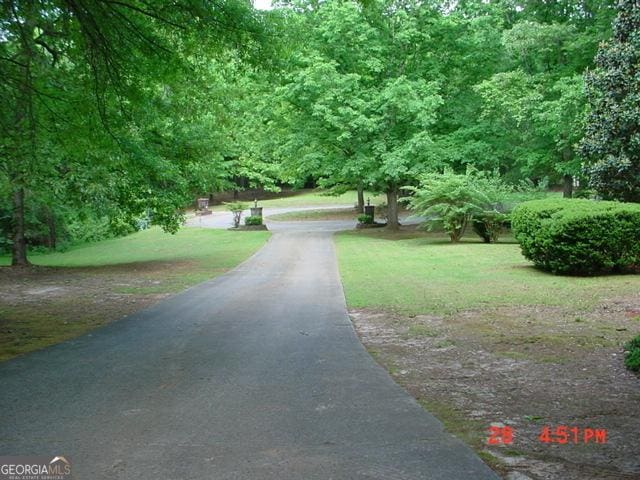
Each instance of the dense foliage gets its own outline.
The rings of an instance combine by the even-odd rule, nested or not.
[[[469,168],[465,174],[457,174],[448,169],[441,173],[431,173],[420,176],[420,187],[407,187],[413,194],[408,200],[410,208],[420,215],[426,218],[425,226],[430,229],[441,227],[449,234],[452,242],[457,242],[463,237],[469,225],[473,224],[474,230],[486,243],[495,242],[501,233],[509,207],[509,197],[514,189],[504,183],[498,175],[480,172]]]
[[[553,199],[526,202],[515,208],[511,220],[514,233],[521,246],[524,256],[534,262],[539,267],[557,274],[590,275],[613,272],[636,271],[640,266],[640,205],[582,199]]]
[[[613,199],[632,202],[640,202],[640,77],[638,73],[638,65],[640,61],[640,4],[635,0],[621,0],[619,4],[619,13],[615,21],[613,38],[601,48],[596,57],[596,68],[587,75],[587,84],[592,112],[589,119],[586,135],[581,144],[583,154],[591,161],[589,169],[592,186],[606,199]]]
[[[638,335],[624,346],[626,351],[625,354],[625,365],[629,370],[633,371],[640,372],[640,335]]]
[[[3,242],[12,248],[14,265],[27,265],[27,240],[52,246],[67,238],[74,241],[129,232],[146,218],[172,232],[181,224],[181,208],[190,202],[193,194],[224,183],[238,169],[227,161],[233,146],[223,140],[226,110],[221,109],[219,98],[230,104],[240,96],[230,85],[235,71],[251,69],[249,62],[240,60],[264,32],[245,3],[233,0],[212,3],[181,0],[175,2],[126,0],[119,1],[75,2],[65,0],[7,1],[0,5],[0,95],[2,99],[0,150],[0,217],[10,212],[9,222],[1,222]],[[85,235],[76,224],[84,221]]]
[[[12,248],[14,265],[27,264],[27,244],[50,246],[125,233],[154,223],[174,232],[181,223],[183,210],[196,197],[217,191],[315,184],[338,193],[357,188],[360,213],[364,206],[364,190],[386,194],[388,228],[398,228],[398,198],[404,186],[425,188],[424,180],[446,170],[452,182],[470,168],[479,173],[456,187],[458,193],[489,190],[488,180],[515,187],[525,180],[535,185],[563,185],[565,196],[572,196],[575,182],[585,183],[581,152],[591,161],[594,185],[603,195],[633,200],[637,169],[634,66],[638,24],[636,2],[622,1],[618,10],[613,0],[476,0],[452,1],[345,0],[281,2],[272,11],[255,11],[246,0],[190,1],[129,0],[86,2],[40,0],[4,2],[0,8],[0,94],[4,107],[0,113],[0,249]],[[494,241],[502,228],[504,210],[496,199],[475,199],[447,210],[433,205],[416,206],[438,214],[455,241],[469,225],[486,241]],[[614,37],[593,62],[600,43],[611,37],[611,22],[618,13]],[[632,194],[616,195],[610,180]],[[587,131],[581,150],[576,147]]]

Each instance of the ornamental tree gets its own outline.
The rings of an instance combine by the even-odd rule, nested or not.
[[[429,65],[431,46],[428,31],[433,11],[426,6],[380,1],[363,5],[353,2],[327,2],[308,14],[306,44],[295,60],[297,64],[280,90],[280,97],[284,102],[282,120],[288,123],[286,143],[290,151],[288,170],[296,173],[316,176],[323,186],[359,186],[386,193],[388,205],[388,228],[398,228],[398,196],[400,187],[413,181],[419,173],[430,169],[431,128],[435,123],[440,105],[439,84],[433,76]]]
[[[590,178],[590,184],[605,199],[613,199],[630,202],[640,202],[640,77],[638,67],[640,60],[640,3],[636,0],[621,0],[618,5],[618,15],[614,22],[614,34],[612,39],[601,47],[595,58],[596,68],[586,74],[585,78],[591,111],[587,124],[585,136],[580,146],[581,155],[588,161],[586,170]]]

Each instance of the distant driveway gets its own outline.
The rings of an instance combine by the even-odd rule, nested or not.
[[[264,207],[263,212],[265,223],[270,231],[279,232],[302,231],[317,231],[332,232],[352,229],[356,226],[357,220],[357,215],[354,211],[353,220],[333,220],[303,221],[269,221],[270,216],[293,212],[320,210],[333,210],[342,209],[346,210],[353,209],[353,205],[327,205],[325,206],[291,207]],[[204,216],[195,216],[188,219],[186,225],[194,227],[213,228],[219,229],[232,227],[233,223],[233,216],[231,212],[225,211],[214,211],[212,214]],[[422,221],[421,217],[415,216],[408,216],[401,219],[403,224],[416,224]],[[250,214],[250,209],[243,212],[243,219]]]

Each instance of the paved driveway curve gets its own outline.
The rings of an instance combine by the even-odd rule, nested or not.
[[[51,454],[71,457],[76,479],[231,480],[354,480],[361,479],[400,480],[478,480],[499,478],[468,448],[445,432],[441,424],[424,410],[375,363],[360,344],[347,315],[330,231],[286,231],[274,235],[263,249],[233,271],[80,338],[0,364],[0,455]]]

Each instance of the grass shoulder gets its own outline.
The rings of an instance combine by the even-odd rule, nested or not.
[[[17,270],[5,266],[11,261],[7,256],[0,259],[0,289],[0,361],[78,336],[92,329],[148,306],[171,294],[220,275],[233,268],[259,249],[269,237],[269,232],[231,232],[223,230],[184,228],[174,235],[164,233],[157,227],[128,236],[77,246],[66,251],[32,255],[31,260],[34,264],[33,268]]]
[[[565,478],[632,478],[636,472],[629,470],[628,459],[640,457],[640,445],[635,441],[640,422],[635,413],[640,386],[637,375],[624,368],[624,343],[640,332],[640,275],[612,275],[601,277],[556,276],[534,268],[521,254],[519,246],[508,235],[496,244],[485,244],[470,236],[453,245],[444,234],[405,229],[397,233],[382,230],[339,233],[335,236],[339,265],[351,317],[362,342],[393,378],[445,424],[447,429],[465,441],[499,471],[516,470],[534,477],[542,470],[559,473]],[[574,445],[553,451],[537,441],[541,424],[608,428],[611,435],[625,441],[595,446]],[[517,457],[504,464],[504,449],[486,446],[487,428],[496,421],[513,427],[517,436]]]

